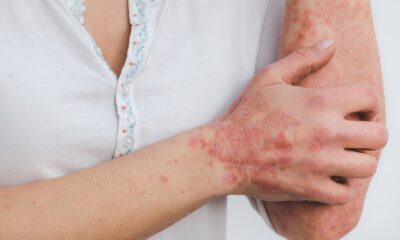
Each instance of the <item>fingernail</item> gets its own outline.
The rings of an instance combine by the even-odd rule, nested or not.
[[[334,40],[322,40],[324,41],[319,41],[321,42],[317,43],[317,47],[321,49],[326,49],[330,47],[334,44]]]

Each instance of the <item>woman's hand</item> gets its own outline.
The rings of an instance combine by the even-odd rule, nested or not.
[[[221,163],[225,170],[224,181],[232,186],[232,193],[249,195],[270,201],[307,200],[331,204],[345,204],[353,197],[354,191],[347,185],[339,181],[348,178],[368,178],[376,172],[377,160],[375,156],[365,153],[361,150],[376,150],[382,148],[387,140],[387,133],[383,124],[369,121],[351,121],[344,118],[350,114],[361,113],[371,120],[379,111],[379,97],[374,89],[366,86],[354,86],[330,88],[303,88],[290,85],[284,82],[292,83],[299,80],[314,71],[324,66],[334,54],[334,49],[330,42],[325,41],[311,48],[299,50],[278,62],[264,68],[229,111],[208,126],[201,129],[201,134],[191,139],[189,145],[201,149],[208,153],[211,165],[215,162]],[[353,159],[350,163],[347,159]]]

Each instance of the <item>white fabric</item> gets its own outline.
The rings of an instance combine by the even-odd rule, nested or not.
[[[257,68],[274,60],[278,41],[283,0],[130,0],[132,34],[126,63],[120,78],[116,77],[101,57],[99,51],[77,17],[62,0],[0,0],[1,5],[0,12],[0,186],[15,185],[57,177],[97,165],[114,157],[130,152],[194,127],[207,123],[226,110],[249,82]],[[225,239],[226,202],[224,198],[208,204],[151,239],[157,240],[168,239],[219,240]],[[259,201],[257,206],[268,223],[268,218],[262,205]]]

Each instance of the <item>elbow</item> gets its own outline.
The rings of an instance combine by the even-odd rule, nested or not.
[[[340,239],[353,230],[357,225],[360,219],[361,213],[361,208],[354,206],[349,207],[341,206],[332,207],[313,203],[306,203],[280,203],[268,204],[268,212],[275,230],[282,236],[291,240],[336,240]],[[346,209],[337,209],[342,207]]]
[[[355,229],[359,221],[359,218],[354,216],[350,216],[346,219],[329,219],[327,224],[324,225],[320,223],[316,222],[310,228],[306,235],[308,235],[303,239],[314,240],[337,240],[341,239],[350,232]]]
[[[278,227],[276,229],[279,234],[284,237],[291,240],[337,240],[341,239],[346,235],[352,231],[358,224],[358,220],[346,221],[348,220],[340,222],[335,222],[328,225],[324,225],[319,222],[310,222],[303,228],[296,231],[289,231],[286,229],[282,229]]]
[[[334,219],[333,217],[328,226],[329,228],[325,234],[331,234],[334,238],[331,239],[340,239],[349,233],[356,228],[358,224],[361,217],[361,210],[358,211],[354,211],[353,213],[349,213],[346,217],[346,215],[339,215],[335,218]]]

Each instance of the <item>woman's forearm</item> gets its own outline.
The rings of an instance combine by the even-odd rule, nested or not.
[[[353,84],[367,84],[372,85],[379,90],[383,100],[383,88],[379,58],[369,0],[329,0],[325,1],[311,0],[288,0],[287,3],[285,19],[280,46],[280,57],[286,56],[291,52],[299,48],[310,45],[320,39],[334,39],[336,42],[336,54],[328,65],[316,73],[309,76],[301,81],[298,85],[314,87],[320,86],[322,87]],[[383,110],[381,115],[381,119],[385,116]]]
[[[193,130],[93,168],[55,179],[14,187],[0,188],[0,239],[38,239],[42,240],[49,239],[144,239],[167,227],[212,199],[227,193],[216,163],[212,165],[208,163],[204,154],[188,146],[188,141],[197,130]]]
[[[314,0],[287,0],[285,20],[281,41],[280,56],[284,56],[296,49],[307,46],[320,39],[334,39],[337,45],[336,54],[329,64],[322,69],[301,80],[298,85],[306,87],[320,87],[355,84],[367,84],[372,86],[380,92],[381,98],[381,112],[376,121],[384,121],[383,87],[378,53],[373,26],[370,5],[368,0],[328,0],[324,1]],[[303,202],[297,203],[266,203],[267,208],[274,225],[280,233],[291,239],[338,239],[354,228],[359,219],[370,179],[364,180],[350,180],[350,184],[357,190],[357,197],[348,204],[341,206],[329,206],[320,204]]]

